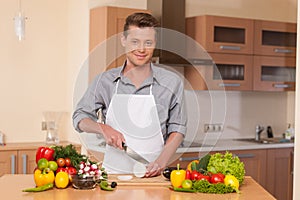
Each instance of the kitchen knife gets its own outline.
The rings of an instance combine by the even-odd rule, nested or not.
[[[133,159],[141,163],[145,164],[149,164],[149,162],[144,158],[136,152],[131,148],[129,147],[124,143],[122,143],[123,148],[126,154]]]

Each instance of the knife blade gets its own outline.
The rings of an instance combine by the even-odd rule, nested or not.
[[[131,148],[129,147],[124,143],[122,143],[123,148],[127,155],[133,159],[141,163],[145,164],[149,164],[149,161],[148,161],[135,151]]]

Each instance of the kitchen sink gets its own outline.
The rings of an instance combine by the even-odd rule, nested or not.
[[[259,143],[266,144],[270,144],[285,143],[291,143],[295,142],[293,140],[289,140],[282,138],[278,137],[278,138],[277,137],[273,138],[262,138],[259,140],[255,140],[255,138],[244,138],[234,139],[238,141],[250,142]]]
[[[194,147],[214,147],[214,145],[209,144],[205,144],[197,142],[194,142],[184,141],[181,145],[180,147],[186,148],[191,147],[191,148]]]

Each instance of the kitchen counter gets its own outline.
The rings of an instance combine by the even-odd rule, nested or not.
[[[87,199],[91,200],[95,199],[99,200],[103,199],[108,200],[122,199],[123,200],[141,199],[162,200],[190,200],[199,199],[222,200],[226,199],[243,200],[274,200],[275,198],[271,195],[262,187],[250,177],[245,177],[244,183],[240,188],[241,193],[219,194],[188,193],[171,191],[167,186],[149,186],[145,185],[141,186],[125,186],[119,185],[116,190],[112,192],[108,191],[104,191],[97,187],[91,190],[79,190],[75,189],[70,186],[65,189],[55,189],[37,193],[28,193],[22,192],[22,189],[29,188],[34,186],[33,176],[32,174],[24,175],[14,175],[6,174],[0,178],[1,197],[13,200],[18,200],[22,199],[27,200],[50,200],[71,199],[76,200],[78,199],[83,200]]]
[[[215,145],[205,145],[201,147],[195,147],[194,145],[189,147],[187,146],[179,147],[177,151],[177,153],[196,152],[207,152],[214,151],[239,150],[262,149],[283,148],[287,148],[294,147],[294,143],[293,142],[279,143],[267,144],[259,143],[248,141],[244,141],[233,139],[221,139],[217,141]],[[201,144],[201,143],[202,142],[198,143]]]

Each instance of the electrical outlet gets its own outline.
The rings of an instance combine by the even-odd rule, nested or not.
[[[214,132],[219,132],[223,131],[223,124],[204,124],[204,131],[205,133]]]

